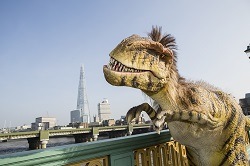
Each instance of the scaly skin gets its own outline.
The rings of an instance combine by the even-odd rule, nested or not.
[[[247,165],[247,155],[245,145],[245,128],[250,129],[250,120],[244,116],[240,107],[234,99],[229,95],[203,82],[189,82],[180,76],[176,66],[175,40],[171,35],[161,36],[161,28],[153,27],[152,32],[148,34],[150,38],[143,38],[137,35],[133,35],[123,40],[110,54],[110,64],[103,66],[104,75],[107,81],[111,84],[117,86],[126,86],[136,88],[141,90],[155,101],[155,105],[159,108],[156,110],[146,103],[140,105],[132,108],[128,111],[127,116],[128,122],[138,118],[141,112],[144,111],[149,115],[155,127],[159,132],[166,121],[174,139],[186,146],[188,156],[190,165],[215,166],[218,165]]]

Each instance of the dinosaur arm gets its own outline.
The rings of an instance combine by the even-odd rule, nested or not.
[[[164,124],[163,120],[168,122],[173,121],[179,121],[195,123],[202,124],[200,125],[206,124],[212,129],[217,127],[223,125],[223,121],[219,121],[221,120],[218,118],[213,117],[212,115],[208,114],[201,113],[195,110],[189,111],[191,110],[182,110],[178,111],[166,110],[159,110],[154,121],[154,123],[155,127],[160,128],[163,122]],[[250,118],[249,120],[249,129],[250,127]]]
[[[135,120],[137,123],[139,119],[139,117],[142,111],[145,111],[148,115],[152,121],[156,119],[156,115],[157,115],[156,111],[147,103],[143,103],[143,104],[133,107],[127,112],[126,118],[128,123],[129,123]]]
[[[138,123],[139,117],[142,111],[145,111],[148,115],[152,121],[153,123],[154,128],[157,132],[158,133],[163,129],[165,122],[165,116],[163,115],[161,116],[157,115],[163,113],[163,112],[160,106],[158,107],[157,111],[153,108],[147,103],[143,103],[143,104],[133,107],[128,111],[126,116],[127,120],[128,123],[136,121],[134,122]]]

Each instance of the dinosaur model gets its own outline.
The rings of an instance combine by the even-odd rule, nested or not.
[[[190,165],[204,166],[235,165],[248,165],[248,162],[245,143],[245,139],[246,133],[245,128],[250,129],[250,120],[244,116],[240,107],[237,103],[234,98],[218,89],[204,82],[196,82],[188,81],[179,75],[177,68],[176,42],[174,37],[169,34],[162,35],[161,28],[156,26],[152,30],[148,35],[150,37],[141,37],[137,35],[133,35],[123,40],[117,46],[110,54],[110,61],[108,65],[104,65],[103,70],[105,78],[110,85],[121,86],[126,86],[139,89],[155,101],[153,107],[146,103],[140,105],[132,108],[128,111],[127,116],[128,122],[138,118],[141,112],[145,111],[149,116],[153,122],[156,130],[160,131],[166,121],[173,139],[186,146],[188,158]]]

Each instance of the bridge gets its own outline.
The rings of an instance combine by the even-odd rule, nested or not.
[[[149,163],[154,166],[166,165],[187,166],[188,164],[185,147],[174,141],[170,141],[171,136],[168,130],[164,130],[160,135],[155,132],[152,132],[122,137],[118,138],[114,138],[90,142],[60,146],[47,148],[48,149],[39,149],[30,151],[18,152],[13,154],[1,155],[0,158],[0,166],[30,166],[34,165],[53,166],[65,165],[72,166],[139,166],[143,166]]]
[[[19,152],[12,154],[0,155],[0,166],[31,166],[35,165],[52,166],[68,165],[69,166],[142,166],[146,165],[155,166],[189,166],[185,146],[181,145],[177,142],[171,140],[171,135],[169,130],[163,130],[160,135],[155,132],[143,133],[141,134],[103,140],[83,143],[67,145],[29,151]],[[250,155],[249,138],[247,136],[247,151],[249,157]]]
[[[66,136],[70,135],[74,136],[76,144],[77,143],[86,142],[97,141],[99,135],[100,136],[107,136],[110,138],[120,137],[133,134],[144,133],[151,131],[153,125],[149,124],[137,124],[133,125],[129,124],[131,125],[111,126],[100,127],[82,128],[65,129],[55,130],[46,130],[23,132],[17,132],[0,134],[0,141],[7,141],[13,139],[27,139],[29,144],[29,149],[33,150],[34,149],[45,149],[50,137]]]

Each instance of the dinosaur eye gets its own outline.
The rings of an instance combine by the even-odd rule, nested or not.
[[[168,64],[172,64],[172,60],[171,56],[165,55],[166,54],[162,54],[160,55],[159,56],[160,60],[161,60],[168,63]]]
[[[166,55],[162,54],[160,56],[159,54],[159,58],[162,60],[165,60],[166,59]]]

